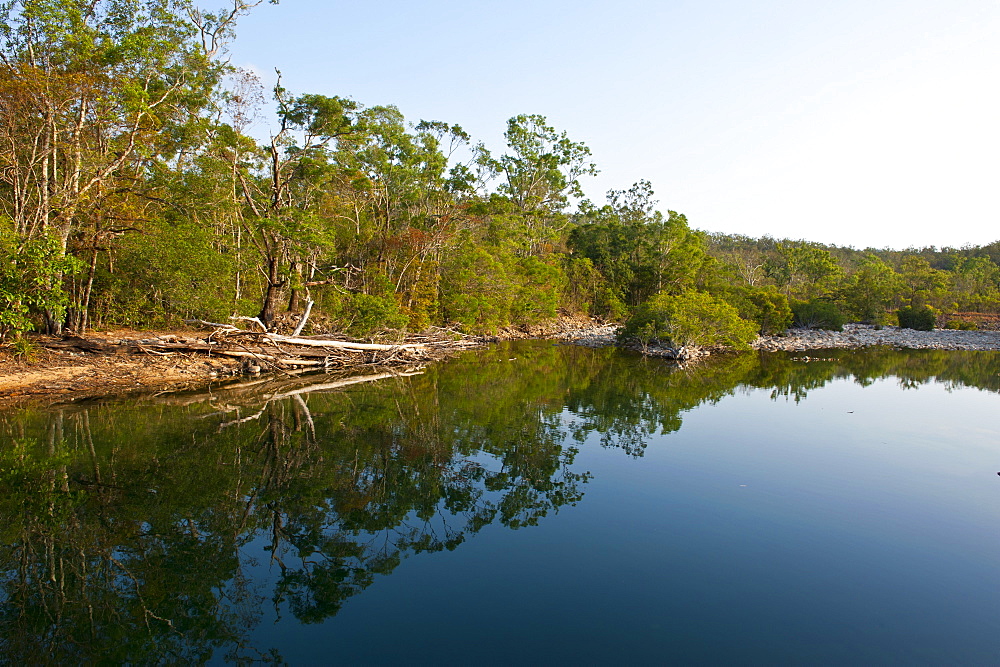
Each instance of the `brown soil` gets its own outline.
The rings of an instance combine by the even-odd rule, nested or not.
[[[109,395],[180,389],[202,385],[215,379],[238,375],[239,360],[182,353],[161,356],[130,351],[129,341],[167,335],[171,332],[142,332],[116,330],[86,334],[86,340],[102,348],[89,351],[78,349],[51,349],[43,346],[59,342],[59,338],[40,336],[29,339],[37,346],[29,355],[19,355],[9,348],[0,349],[0,406],[31,402],[43,398],[50,402],[64,402]]]

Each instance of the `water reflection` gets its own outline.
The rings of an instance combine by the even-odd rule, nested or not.
[[[774,399],[802,400],[808,393],[839,377],[862,383],[895,376],[903,388],[933,381],[1000,392],[1000,355],[991,353],[870,351],[814,353],[807,361],[786,355],[723,357],[686,369],[617,352],[528,343],[472,354],[448,363],[371,382],[291,381],[198,394],[3,415],[0,461],[0,648],[10,662],[202,662],[209,659],[281,661],[278,650],[254,644],[254,632],[267,610],[308,624],[334,617],[347,602],[413,555],[454,549],[489,525],[521,529],[581,500],[591,474],[573,464],[579,444],[590,438],[632,457],[642,457],[653,434],[680,430],[684,412],[742,390],[767,389]]]

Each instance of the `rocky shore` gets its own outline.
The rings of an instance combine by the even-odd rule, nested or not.
[[[920,331],[889,326],[878,328],[872,325],[856,324],[846,324],[841,332],[820,330],[790,329],[785,336],[760,337],[754,344],[755,349],[774,351],[797,351],[834,348],[861,348],[875,346],[887,346],[912,349],[969,350],[1000,350],[1000,331],[969,331],[938,329],[931,331]]]
[[[762,336],[751,345],[756,349],[768,351],[798,351],[835,348],[862,348],[874,346],[886,346],[911,349],[968,350],[1000,350],[1000,331],[969,331],[936,329],[932,331],[919,331],[888,326],[882,327],[860,324],[846,324],[841,332],[809,329],[790,329],[785,336]],[[616,344],[617,324],[563,332],[553,337],[568,343],[590,347],[602,347]],[[672,351],[652,346],[644,352],[653,356],[671,356]],[[703,356],[708,350],[692,350],[688,348],[688,358]],[[634,349],[641,350],[637,344]]]
[[[612,324],[568,330],[552,335],[551,338],[573,344],[594,348],[610,346],[616,344],[616,338],[620,325]]]

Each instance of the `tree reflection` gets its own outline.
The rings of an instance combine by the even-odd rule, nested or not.
[[[14,662],[203,662],[221,650],[231,660],[281,660],[279,655],[249,646],[268,597],[279,615],[290,614],[303,623],[319,622],[337,613],[344,603],[414,554],[453,549],[490,523],[520,529],[581,498],[589,473],[572,470],[576,449],[564,445],[557,412],[543,404],[548,387],[518,387],[486,377],[458,392],[454,379],[435,372],[323,394],[298,393],[260,402],[260,397],[222,395],[203,401],[186,399],[154,405],[118,404],[62,412],[7,415],[2,425],[14,444],[4,447],[1,510],[6,518],[0,549],[0,631],[3,653]],[[271,570],[269,582],[256,581],[249,571],[263,567]]]
[[[689,368],[621,353],[538,343],[478,352],[426,370],[370,383],[347,380],[223,389],[201,394],[40,412],[26,411],[0,416],[0,569],[0,649],[9,662],[201,662],[220,656],[233,661],[281,661],[277,652],[252,643],[269,605],[277,616],[312,624],[333,617],[348,601],[415,555],[455,549],[488,525],[520,529],[581,500],[590,475],[573,464],[579,445],[589,440],[639,458],[655,434],[678,431],[685,412],[739,391],[764,389],[776,399],[802,400],[810,391],[839,378],[863,383],[895,376],[904,388],[933,381],[1000,392],[1000,355],[990,353],[869,351],[862,354],[830,350],[805,360],[786,355],[719,357]]]

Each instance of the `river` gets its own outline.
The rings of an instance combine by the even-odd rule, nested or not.
[[[513,663],[838,664],[992,663],[1000,653],[1000,353],[872,350],[720,356],[686,368],[620,351],[525,341],[474,351],[426,368],[358,383],[327,377],[1,413],[0,426],[0,661],[15,663],[287,662],[293,664],[509,664]]]

